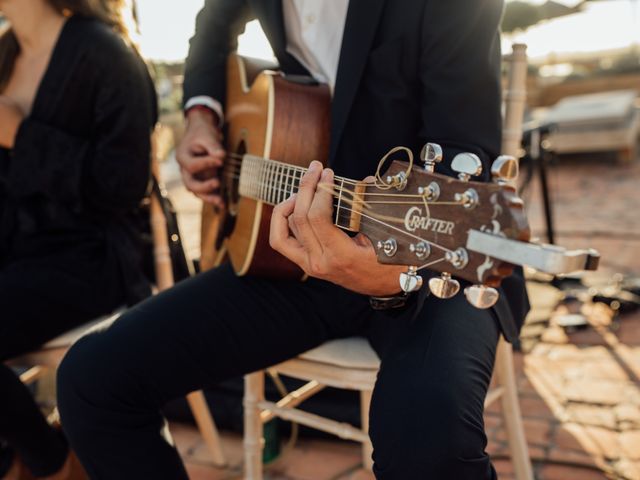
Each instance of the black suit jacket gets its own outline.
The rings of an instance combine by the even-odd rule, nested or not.
[[[442,144],[445,159],[437,170],[451,175],[450,162],[456,154],[464,151],[476,153],[486,166],[482,179],[487,179],[492,159],[499,155],[501,142],[500,42],[498,30],[504,0],[350,0],[332,106],[331,146],[329,163],[338,174],[352,178],[363,178],[374,173],[379,159],[391,148],[400,145],[409,147],[417,154],[425,142]],[[224,103],[226,57],[235,46],[236,36],[248,20],[258,17],[284,72],[292,74],[306,74],[304,67],[287,52],[281,0],[207,0],[197,19],[196,33],[192,40],[185,76],[185,99],[200,95],[209,95]],[[518,273],[503,283],[505,294],[494,308],[506,337],[511,340],[516,337],[528,306],[522,275]]]

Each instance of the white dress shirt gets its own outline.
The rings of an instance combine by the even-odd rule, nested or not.
[[[283,13],[287,43],[287,51],[301,63],[318,82],[328,84],[332,92],[335,86],[343,35],[349,0],[283,0]],[[185,105],[185,111],[196,105],[204,105],[216,112],[222,123],[223,115],[223,109],[221,103],[217,100],[207,96],[196,96],[188,100]]]
[[[283,11],[287,43],[287,51],[297,59],[310,73],[319,82],[328,84],[333,92],[336,78],[341,47],[349,0],[283,0]]]

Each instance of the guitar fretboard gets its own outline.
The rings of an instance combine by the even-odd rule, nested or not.
[[[240,172],[239,189],[240,195],[264,202],[270,205],[276,205],[284,201],[298,191],[301,179],[308,169],[251,155],[244,155]],[[342,177],[336,176],[334,180],[335,187],[334,202],[334,223],[338,226],[345,228],[350,228],[351,209],[349,200],[353,198],[352,181]]]

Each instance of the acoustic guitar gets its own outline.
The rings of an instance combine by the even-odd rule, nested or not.
[[[468,152],[454,158],[451,166],[460,176],[454,178],[435,173],[435,165],[442,160],[442,150],[437,144],[426,144],[418,161],[407,148],[397,147],[380,161],[374,183],[336,176],[333,189],[335,225],[350,232],[361,232],[370,239],[376,250],[379,263],[408,266],[399,280],[401,288],[409,293],[422,287],[419,270],[426,269],[442,274],[429,280],[429,288],[439,298],[449,298],[459,292],[457,277],[473,284],[465,289],[466,298],[479,309],[495,305],[501,280],[511,274],[514,265],[528,265],[545,272],[556,274],[597,269],[599,254],[593,250],[568,251],[560,247],[530,243],[530,232],[522,201],[511,184],[517,175],[517,160],[502,155],[492,163],[493,182],[477,182],[470,179],[483,171],[478,157]],[[303,278],[303,271],[269,247],[269,227],[272,208],[297,191],[301,179],[311,161],[327,159],[329,146],[330,96],[328,87],[298,78],[288,78],[275,71],[262,71],[233,54],[228,61],[225,141],[228,155],[220,175],[225,208],[217,210],[206,204],[203,211],[202,240],[202,268],[211,268],[228,259],[238,275],[257,275],[275,278]]]

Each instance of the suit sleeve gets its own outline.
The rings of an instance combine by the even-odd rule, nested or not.
[[[140,58],[121,42],[119,46],[111,42],[103,50],[107,58],[118,58],[118,62],[96,66],[95,73],[96,94],[93,109],[93,123],[90,137],[77,136],[59,127],[34,118],[27,118],[21,125],[16,138],[11,169],[11,187],[16,197],[41,195],[69,204],[84,205],[101,212],[126,212],[138,206],[145,193],[149,178],[150,162],[150,136],[155,120],[155,96],[149,74]]]
[[[427,2],[423,18],[420,63],[422,129],[420,135],[422,140],[443,145],[444,160],[439,167],[439,172],[451,175],[450,162],[456,154],[465,151],[477,154],[485,165],[483,178],[489,178],[489,165],[499,154],[501,146],[501,59],[499,27],[503,9],[503,0],[451,0]]]
[[[252,19],[251,12],[246,0],[206,0],[204,7],[197,16],[195,34],[190,41],[190,48],[185,68],[184,91],[184,102],[196,96],[209,96],[224,105],[226,88],[226,63],[228,55],[237,45],[237,36],[242,32],[246,22]]]

